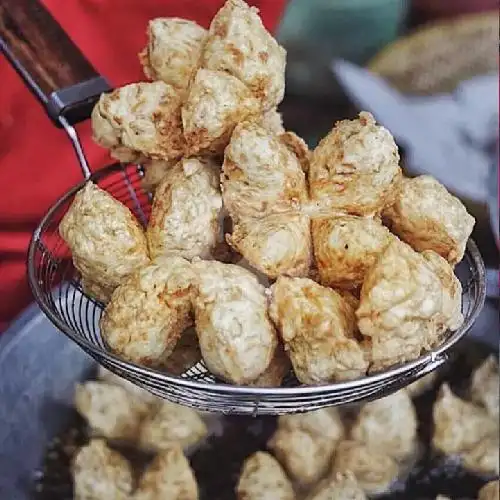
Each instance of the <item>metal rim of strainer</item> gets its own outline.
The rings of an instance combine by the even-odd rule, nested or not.
[[[28,278],[34,296],[41,309],[55,326],[102,365],[138,385],[166,399],[207,411],[242,414],[281,414],[316,409],[326,406],[345,404],[380,397],[401,388],[442,365],[448,358],[447,353],[469,330],[477,318],[483,306],[486,294],[485,268],[480,252],[472,239],[468,240],[465,257],[468,261],[475,292],[463,324],[460,329],[452,333],[445,342],[415,360],[378,373],[353,380],[322,385],[266,388],[199,381],[187,377],[177,376],[128,362],[81,336],[67,322],[62,320],[55,307],[43,290],[36,263],[36,256],[43,245],[40,238],[53,222],[55,214],[86,184],[86,179],[66,192],[47,212],[33,234],[28,251]],[[114,164],[93,174],[89,180],[99,181],[111,174],[125,169],[124,165]],[[218,397],[224,399],[213,402]]]

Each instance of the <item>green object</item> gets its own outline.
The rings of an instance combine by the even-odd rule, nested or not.
[[[289,83],[293,86],[311,90],[322,87],[322,82],[327,74],[332,60],[336,58],[342,58],[361,65],[365,63],[386,45],[396,39],[405,21],[409,2],[405,0],[290,0],[278,32],[278,38],[288,51],[288,73]]]

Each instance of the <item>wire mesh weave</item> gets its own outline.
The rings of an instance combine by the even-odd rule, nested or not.
[[[281,414],[313,410],[328,406],[346,404],[378,398],[396,391],[443,364],[447,358],[447,352],[470,328],[480,311],[485,299],[485,270],[481,257],[473,241],[469,240],[464,261],[455,269],[463,287],[463,312],[465,320],[461,328],[449,336],[445,343],[417,360],[384,372],[352,381],[319,386],[302,386],[291,373],[279,388],[260,388],[229,385],[217,380],[206,368],[202,360],[178,377],[124,361],[107,350],[100,334],[99,321],[104,306],[82,293],[78,273],[73,266],[69,249],[58,233],[58,226],[83,182],[63,196],[48,212],[33,235],[29,251],[28,267],[30,283],[35,297],[41,308],[57,328],[78,344],[89,354],[108,369],[163,398],[201,410],[240,414]],[[138,166],[115,164],[93,175],[93,181],[131,209],[145,226],[150,214],[150,197],[141,187],[142,170]]]

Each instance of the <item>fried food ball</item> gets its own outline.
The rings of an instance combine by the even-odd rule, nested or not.
[[[475,220],[468,212],[460,200],[448,192],[446,188],[431,176],[424,175],[409,179],[404,179],[400,190],[396,197],[395,202],[384,211],[384,217],[392,231],[418,251],[433,250],[449,261],[453,265],[461,261],[463,257],[467,241],[475,224]]]
[[[324,475],[328,468],[334,451],[334,443],[300,429],[291,429],[287,427],[279,426],[271,438],[268,443],[268,447],[273,453],[286,470],[290,477],[304,487],[310,486],[315,483]]]
[[[405,389],[407,391],[411,398],[417,397],[431,389],[434,385],[436,381],[438,373],[435,371],[429,373],[418,379],[414,382],[407,386]]]
[[[291,363],[281,343],[278,343],[275,350],[275,353],[268,367],[256,380],[252,381],[249,385],[257,387],[280,387],[284,378],[289,372],[291,368]]]
[[[364,443],[353,441],[342,441],[337,448],[335,454],[332,471],[335,473],[345,473],[349,471],[353,473],[359,485],[367,495],[377,495],[387,492],[397,478],[399,471],[398,463],[391,457],[384,452],[383,448],[368,447]]]
[[[284,97],[285,79],[286,51],[282,48],[265,28],[258,14],[258,9],[248,6],[243,0],[228,0],[212,20],[202,58],[202,65],[207,69],[226,72],[238,79],[251,89],[253,93],[259,100],[263,109],[268,110],[278,105]]]
[[[199,413],[193,409],[167,401],[163,401],[154,411],[149,413],[142,423],[140,431],[139,441],[139,445],[142,449],[156,452],[169,449],[174,445],[178,445],[185,449],[196,444],[207,435],[207,428]]]
[[[335,288],[350,289],[355,289],[363,283],[366,272],[371,268],[379,256],[394,238],[392,234],[383,226],[377,220],[352,216],[344,216],[340,217],[328,217],[312,220],[312,233],[314,253],[321,284]]]
[[[146,233],[150,256],[154,258],[163,255],[175,254],[188,259],[198,256],[208,256],[220,235],[220,229],[218,225],[218,219],[222,204],[222,200],[219,187],[219,174],[214,164],[194,158],[182,160],[167,172],[157,188],[152,205],[151,214]]]
[[[433,407],[434,432],[432,440],[433,447],[446,455],[461,454],[476,446],[482,439],[498,432],[498,424],[484,409],[469,402],[465,401],[454,395],[447,384],[443,384]]]
[[[75,500],[101,500],[105,499],[122,500],[128,500],[132,491],[133,479],[131,467],[127,460],[118,453],[110,449],[102,439],[92,439],[88,444],[80,449],[75,456],[72,464],[73,486],[73,492]]]
[[[77,384],[75,388],[74,404],[79,414],[84,417],[94,435],[120,441],[135,442],[138,436],[142,420],[150,411],[153,403],[142,398],[121,386],[106,382],[98,381],[88,381],[82,384]]]
[[[181,375],[192,367],[201,360],[201,353],[196,332],[193,326],[184,331],[181,335],[171,355],[165,360],[165,371],[175,375]]]
[[[250,116],[258,114],[260,110],[258,101],[246,86],[235,77],[222,71],[213,71],[205,69],[199,69],[195,75],[194,80],[190,87],[188,95],[182,109],[182,120],[188,155],[194,155],[201,152],[214,155],[221,155],[229,142],[232,133],[236,125]]]
[[[236,495],[238,500],[295,500],[295,494],[290,481],[282,468],[276,459],[268,453],[259,451],[253,454],[246,459],[242,468],[236,489]]]
[[[138,399],[151,406],[155,405],[161,401],[161,399],[139,386],[105,368],[101,365],[99,365],[97,375],[97,381],[102,382],[123,388],[135,399]]]
[[[343,438],[345,431],[341,416],[336,408],[332,407],[302,413],[283,415],[278,418],[278,424],[280,428],[284,428],[291,431],[298,430],[306,432],[315,437],[328,441],[335,447],[339,441]]]
[[[353,474],[349,472],[342,474],[334,474],[320,482],[306,498],[306,500],[368,500],[363,490],[356,480]]]
[[[228,243],[248,261],[250,265],[268,277],[274,279],[281,275],[296,276],[308,276],[312,255],[310,232],[310,223],[308,217],[300,214],[281,214],[277,213],[261,219],[243,219],[235,224],[231,235],[226,236]]]
[[[152,462],[146,469],[139,482],[138,487],[131,500],[156,500],[160,499],[191,500],[198,500],[199,496],[198,491],[198,486],[193,472],[187,459],[184,455],[180,447],[174,446],[169,449],[161,452],[154,458]]]
[[[495,357],[491,355],[473,372],[471,382],[471,396],[473,400],[484,406],[491,416],[498,418],[499,414],[499,400],[500,388],[499,366]]]
[[[392,201],[402,178],[397,147],[391,134],[384,127],[377,125],[372,115],[366,112],[361,112],[358,119],[339,121],[330,133],[323,139],[312,153],[309,174],[310,193],[313,200],[326,207],[356,215],[369,215],[380,213],[386,204]]]
[[[360,332],[371,339],[372,370],[377,370],[399,363],[418,358],[423,350],[428,350],[437,344],[442,333],[443,313],[443,286],[438,276],[428,264],[426,259],[403,242],[395,240],[389,244],[366,274],[361,290],[360,305],[356,312]]]
[[[465,468],[473,472],[483,475],[498,475],[500,471],[499,455],[500,443],[498,429],[497,430],[477,443],[477,444],[469,450],[465,451],[462,456],[462,462]]]
[[[193,21],[176,18],[157,18],[149,21],[147,32],[147,46],[139,53],[139,58],[144,70],[145,75],[152,80],[161,80],[179,90],[184,90],[188,88],[192,76],[198,67],[202,51],[207,34],[206,30]]]
[[[355,378],[365,374],[368,364],[361,347],[354,335],[356,327],[354,309],[342,296],[333,290],[322,286],[307,278],[290,278],[281,276],[271,288],[272,297],[269,312],[280,333],[291,360],[297,378],[304,384],[318,384]]]
[[[100,320],[101,334],[108,347],[116,354],[130,362],[158,368],[164,367],[167,359],[174,349],[182,332],[192,324],[191,305],[191,298],[193,290],[194,275],[189,262],[179,256],[161,257],[134,273],[121,286],[116,289]]]
[[[279,137],[281,141],[298,159],[302,169],[306,174],[309,170],[311,153],[307,145],[304,140],[292,131],[283,131]]]
[[[215,375],[223,379],[236,384],[251,383],[266,371],[274,355],[277,343],[277,334],[267,314],[267,302],[263,287],[251,272],[233,264],[225,264],[215,261],[199,261],[193,264],[197,280],[197,292],[194,299],[195,320],[202,356],[209,370]]]
[[[244,122],[236,127],[226,150],[221,178],[224,204],[234,221],[244,218],[260,218],[270,214],[296,211],[307,198],[307,190],[305,178],[298,159],[285,145],[279,138],[270,134],[257,124],[250,122]]]
[[[480,489],[479,493],[478,500],[500,500],[500,483],[497,479],[489,482]]]
[[[389,396],[365,404],[361,409],[351,430],[351,438],[375,450],[381,450],[387,455],[397,460],[404,460],[414,453],[416,449],[417,427],[417,418],[415,408],[406,390],[400,390]]]
[[[181,104],[182,96],[175,88],[161,81],[149,82],[133,83],[117,89],[109,93],[102,94],[91,115],[92,127],[94,140],[101,146],[110,150],[111,156],[123,162],[138,162],[146,158],[168,160],[179,158],[185,151],[185,141],[183,136],[181,116]]]
[[[441,283],[443,296],[442,317],[438,323],[438,329],[442,332],[448,330],[455,331],[462,325],[464,320],[462,312],[462,287],[460,282],[454,273],[453,269],[443,257],[431,250],[425,250],[421,254],[438,277]]]
[[[177,160],[172,160],[168,161],[162,160],[147,160],[142,163],[144,170],[144,176],[141,180],[141,185],[144,190],[152,194],[155,192],[157,187],[165,176],[178,162]]]
[[[261,115],[256,121],[258,125],[273,135],[280,135],[286,132],[283,126],[282,117],[281,113],[278,112],[276,108],[272,108]]]
[[[84,290],[103,302],[107,302],[115,288],[120,284],[134,271],[149,262],[146,240],[143,230],[129,209],[93,183],[89,181],[75,196],[71,205],[59,225],[59,233],[71,250],[74,265],[81,274],[84,285]]]

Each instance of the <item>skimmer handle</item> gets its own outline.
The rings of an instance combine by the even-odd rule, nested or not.
[[[50,118],[59,126],[72,125],[89,118],[93,106],[102,92],[110,91],[110,87],[104,78],[100,76],[39,0],[0,0],[0,49],[30,89],[42,104]]]

